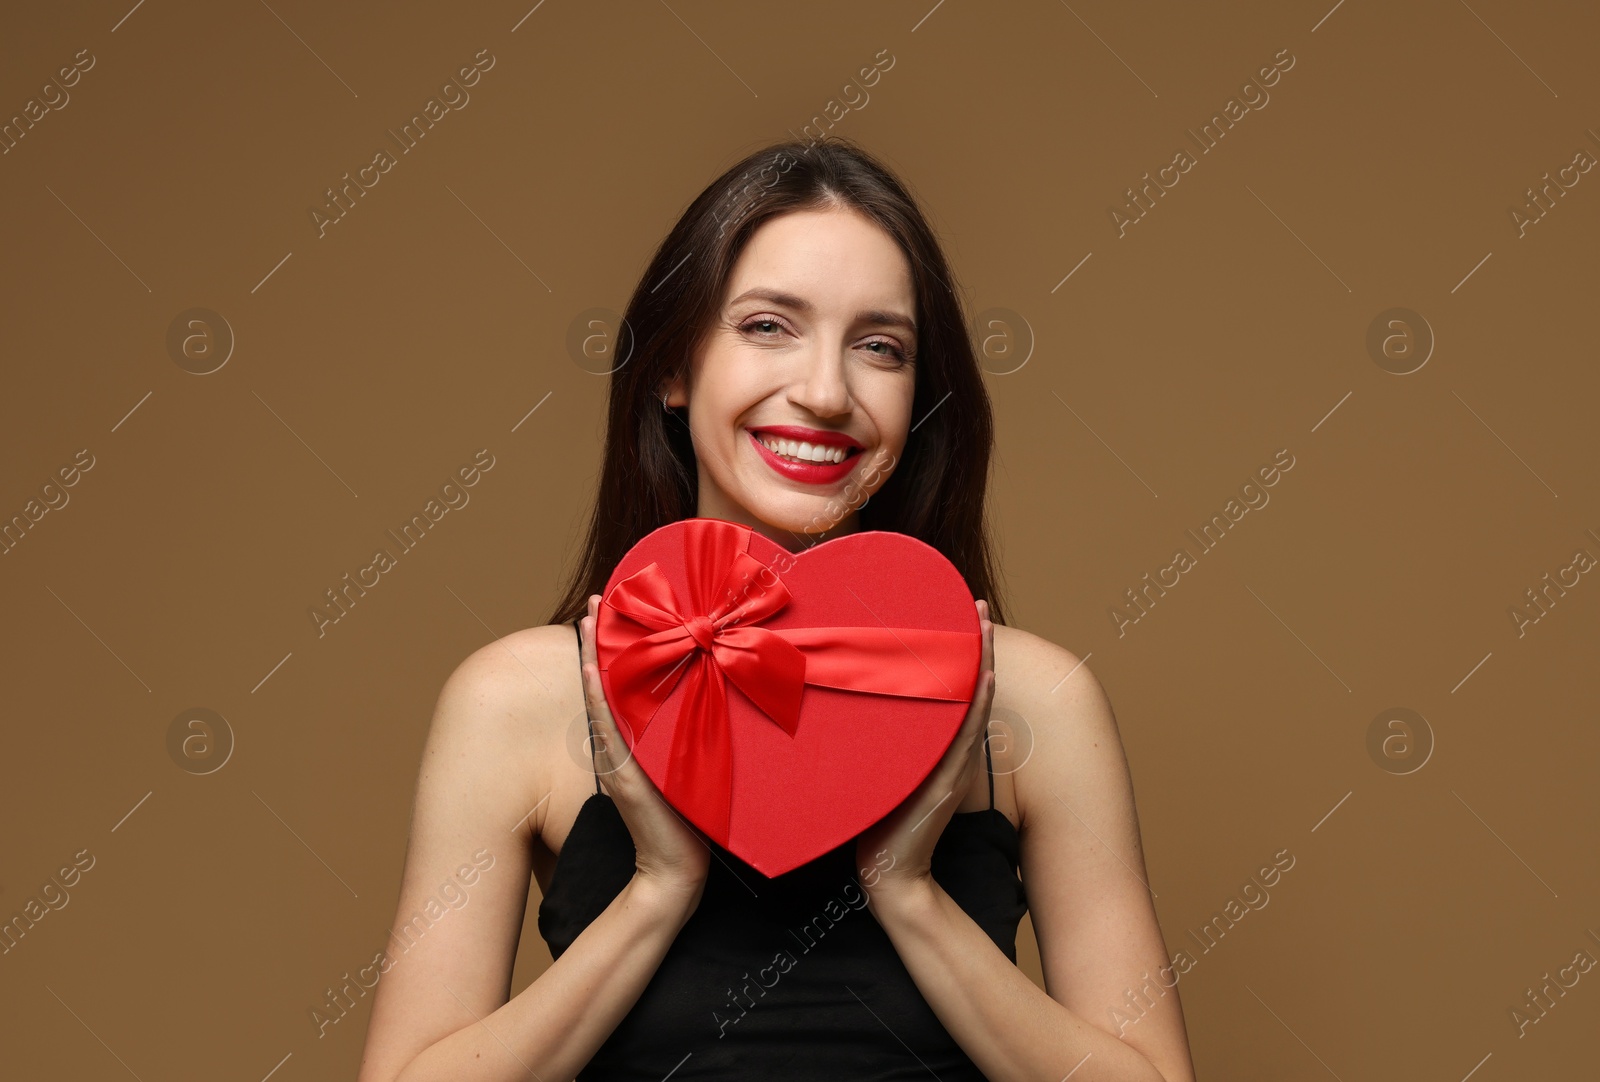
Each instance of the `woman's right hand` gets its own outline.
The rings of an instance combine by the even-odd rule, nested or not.
[[[594,735],[593,759],[606,792],[612,797],[633,839],[636,852],[637,875],[683,899],[690,912],[697,906],[709,869],[711,854],[708,842],[669,805],[635,759],[621,735],[609,709],[599,675],[595,637],[599,595],[589,595],[587,615],[580,621],[581,665],[585,700]]]

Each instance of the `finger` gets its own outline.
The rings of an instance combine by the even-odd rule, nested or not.
[[[585,682],[591,689],[591,697],[596,705],[591,707],[591,723],[595,738],[598,757],[601,762],[600,768],[606,775],[626,771],[633,757],[630,743],[623,737],[616,720],[605,704],[603,689],[598,668],[590,663],[585,666]]]
[[[585,659],[580,666],[588,725],[588,741],[590,764],[598,784],[615,771],[610,759],[611,735],[602,711],[596,702],[600,697],[597,685],[597,672],[592,663]]]
[[[993,686],[987,672],[980,674],[969,709],[954,739],[939,763],[922,785],[926,795],[937,798],[962,788],[976,769],[977,757],[989,711],[989,691]]]
[[[580,630],[583,682],[586,706],[595,736],[596,758],[605,760],[601,773],[611,774],[625,767],[632,758],[631,747],[622,737],[605,697],[603,685],[599,675],[595,630],[598,607],[598,595],[591,595],[589,602],[589,614],[580,621]]]
[[[988,617],[988,602],[980,599],[977,603],[979,614],[982,643],[979,674],[971,705],[970,720],[973,727],[972,738],[975,742],[988,739],[987,727],[994,694],[995,682],[993,642],[993,624]]]
[[[993,697],[994,679],[992,671],[985,670],[981,675],[971,703],[967,720],[963,727],[963,734],[971,743],[974,749],[987,737],[987,724]]]
[[[579,620],[580,640],[580,662],[581,670],[585,675],[584,691],[591,718],[594,714],[595,705],[590,696],[591,689],[588,680],[588,667],[592,664],[597,664],[597,653],[594,638],[594,630],[596,618],[595,596],[591,595],[586,602],[586,615]]]
[[[581,647],[580,652],[582,665],[597,664],[597,652],[595,638],[596,612],[592,598],[588,604],[588,610],[579,622]]]
[[[581,663],[586,663],[597,660],[593,632],[597,616],[596,595],[591,595],[586,600],[586,615],[580,622]]]
[[[993,624],[988,618],[988,605],[986,600],[979,600],[975,602],[979,617],[981,645],[979,670],[974,687],[971,703],[974,714],[980,714],[987,719],[988,704],[992,701],[993,685],[992,675],[994,666],[993,647]]]
[[[595,608],[592,596],[588,603],[589,613],[580,620],[580,667],[583,679],[583,688],[586,710],[592,723],[603,720],[602,715],[608,714],[608,708],[604,698],[603,689],[598,678],[598,670],[594,637]]]
[[[993,702],[996,684],[996,676],[992,669],[986,671],[974,701],[975,708],[981,705],[981,709],[975,709],[974,714],[982,721],[987,721]]]
[[[978,604],[978,626],[984,636],[984,648],[979,672],[993,671],[995,665],[995,629],[994,622],[989,617],[989,602],[982,600]]]
[[[585,674],[585,685],[586,699],[592,717],[597,721],[614,722],[605,696],[603,683],[599,677],[596,636],[598,606],[597,595],[591,595],[589,602],[589,614],[580,621],[581,646],[581,661]]]

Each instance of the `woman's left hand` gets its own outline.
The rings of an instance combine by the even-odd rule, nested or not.
[[[982,642],[980,669],[971,706],[954,740],[932,772],[896,809],[856,838],[857,875],[868,896],[883,896],[908,886],[916,886],[931,879],[931,860],[934,847],[978,771],[981,746],[985,738],[994,691],[993,652],[993,624],[988,618],[987,601],[979,600],[978,605]]]

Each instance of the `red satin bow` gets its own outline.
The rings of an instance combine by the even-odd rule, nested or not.
[[[597,650],[600,667],[610,673],[610,704],[615,714],[631,724],[634,745],[680,681],[687,683],[662,790],[667,799],[721,845],[727,844],[731,813],[732,754],[725,678],[786,733],[796,734],[805,684],[883,695],[970,702],[975,688],[978,640],[974,633],[886,627],[765,628],[759,625],[787,605],[792,596],[775,571],[748,553],[751,528],[717,519],[686,519],[683,546],[690,598],[684,606],[656,562],[616,584],[601,603],[619,618],[598,620]]]

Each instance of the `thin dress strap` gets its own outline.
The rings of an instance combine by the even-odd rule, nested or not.
[[[591,749],[591,760],[595,777],[596,792],[598,795],[601,791],[600,781],[597,763],[594,757],[594,745],[592,719],[587,714],[587,704],[585,703],[586,718],[589,736],[589,745]],[[580,624],[581,616],[572,622],[579,641],[581,658],[581,629]],[[992,803],[992,777],[991,779],[991,805]]]
[[[989,737],[986,733],[983,741],[984,745],[988,776],[989,794],[989,806],[992,811],[994,807],[994,779]]]

